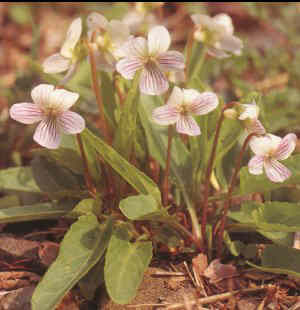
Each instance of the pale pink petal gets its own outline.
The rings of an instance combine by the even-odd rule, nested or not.
[[[64,111],[68,110],[71,106],[73,106],[78,99],[79,98],[79,94],[77,93],[68,91],[64,89],[55,89],[54,91],[50,93],[48,102],[47,102],[46,106],[48,107],[52,107],[56,108],[60,111]]]
[[[135,74],[137,70],[141,69],[143,66],[143,64],[140,59],[136,57],[131,57],[133,58],[124,58],[117,62],[116,66],[116,70],[126,79],[133,79]]]
[[[213,22],[213,20],[210,16],[202,14],[194,14],[190,16],[195,25],[199,26],[210,27]]]
[[[167,51],[169,52],[162,53],[158,56],[157,60],[160,65],[161,68],[166,71],[170,71],[177,70],[175,71],[182,70],[185,68],[185,67],[183,54],[177,51]]]
[[[275,159],[280,160],[284,160],[288,158],[291,155],[295,148],[296,147],[297,137],[295,134],[291,133],[292,134],[287,134],[281,141],[276,151],[273,156]]]
[[[259,135],[263,135],[267,132],[266,131],[264,127],[261,122],[257,119],[248,119],[244,121],[245,127],[245,128],[249,134],[251,133],[255,133]]]
[[[61,55],[67,58],[72,58],[73,54],[73,51],[81,36],[82,28],[82,23],[81,18],[76,18],[71,24],[67,32],[65,41],[60,51]]]
[[[231,17],[227,14],[221,13],[222,14],[218,14],[212,18],[215,23],[221,26],[222,26],[223,33],[227,35],[232,35],[234,31],[234,29]]]
[[[189,109],[190,113],[192,113],[196,115],[203,115],[208,113],[212,111],[217,107],[219,102],[216,94],[212,92],[204,92],[200,94],[196,97],[196,98],[191,104],[190,102]]]
[[[60,129],[55,119],[49,119],[51,118],[43,120],[42,120],[37,127],[34,134],[33,139],[39,144],[45,147],[50,149],[54,149],[58,148],[61,140],[61,136]]]
[[[10,109],[9,114],[10,112],[10,117],[15,120],[24,124],[32,124],[39,121],[43,118],[43,114],[41,110],[37,104],[27,103],[20,103],[18,104],[14,104]]]
[[[220,49],[219,49],[212,47],[208,47],[207,49],[207,53],[211,56],[215,57],[219,59],[221,59],[225,58],[230,57],[230,54]]]
[[[294,248],[300,250],[300,232],[295,232],[294,237],[293,249]]]
[[[106,29],[108,22],[106,18],[103,15],[96,12],[91,12],[93,13],[89,14],[86,20],[88,29],[93,31],[95,30]]]
[[[166,78],[163,72],[157,66],[153,64],[152,66],[152,64],[145,67],[144,68],[141,75],[140,80],[139,86],[142,93],[150,95],[159,95],[163,93],[168,90],[169,86],[168,80]]]
[[[291,174],[290,170],[276,160],[274,159],[265,159],[264,162],[264,166],[267,177],[273,182],[278,183],[284,182],[285,180],[291,176]]]
[[[200,135],[201,133],[200,129],[196,121],[190,116],[184,116],[182,114],[176,123],[176,128],[177,132],[184,134],[186,134],[192,136]]]
[[[171,94],[167,102],[167,105],[179,105],[183,103],[183,101],[184,97],[183,92],[179,87],[175,86],[173,89]]]
[[[65,57],[58,53],[57,53],[48,57],[43,63],[43,71],[46,73],[53,74],[63,72],[69,69],[70,65],[71,65],[71,61],[70,59]]]
[[[255,103],[253,104],[240,104],[239,106],[242,111],[239,117],[240,120],[246,120],[247,118],[252,119],[257,119],[259,114],[259,108]]]
[[[159,107],[153,110],[152,117],[155,122],[160,125],[168,125],[173,124],[177,122],[180,116],[178,109],[174,105],[166,104],[166,105]]]
[[[41,84],[32,89],[31,94],[31,96],[34,102],[42,107],[45,106],[45,105],[49,100],[50,95],[54,89],[54,87],[53,85],[45,84]]]
[[[248,163],[248,167],[249,173],[256,175],[259,175],[263,173],[263,168],[264,158],[265,157],[256,155],[257,156],[252,157]]]
[[[221,49],[227,52],[230,52],[235,55],[241,55],[241,51],[243,47],[243,41],[236,37],[231,35],[227,35],[220,38],[220,39],[215,46],[216,48]]]
[[[107,26],[107,32],[112,43],[114,47],[120,46],[122,44],[126,42],[129,38],[130,34],[129,27],[124,23],[118,20],[111,20]]]
[[[260,137],[254,137],[250,140],[249,144],[251,149],[256,155],[260,155],[262,156],[267,155],[276,150],[277,147],[279,147],[274,144],[278,142],[279,145],[280,141],[275,141],[278,139],[274,139],[271,134],[267,134],[267,135]],[[279,138],[279,140],[281,138],[277,137],[275,138]]]
[[[157,55],[161,53],[163,53],[167,51],[171,43],[171,38],[169,33],[167,29],[163,26],[155,26],[149,31],[148,36],[148,48],[149,54],[153,55]]]
[[[198,91],[194,89],[185,89],[181,90],[183,91],[183,98],[184,98],[183,100],[186,104],[190,104],[194,102],[199,96],[201,93]]]
[[[71,111],[67,111],[63,113],[57,118],[57,123],[63,132],[64,132],[68,134],[75,134],[79,133],[83,131],[85,127],[85,120],[77,113]]]
[[[133,58],[143,58],[147,56],[148,55],[148,51],[147,42],[145,38],[141,37],[137,37],[135,38],[133,37],[128,39],[119,49],[118,53],[122,54],[124,56],[122,57]]]

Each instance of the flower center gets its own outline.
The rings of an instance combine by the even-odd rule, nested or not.
[[[179,104],[177,108],[178,110],[178,111],[180,114],[185,116],[189,114],[190,113],[189,108],[189,106],[187,104],[183,103],[180,105]]]

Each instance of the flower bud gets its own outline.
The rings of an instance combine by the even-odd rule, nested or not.
[[[224,116],[227,118],[232,119],[236,119],[238,118],[238,114],[236,110],[232,108],[228,109],[227,108],[224,112]]]

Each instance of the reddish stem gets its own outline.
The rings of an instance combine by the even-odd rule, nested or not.
[[[227,216],[228,211],[231,203],[232,195],[237,179],[238,173],[239,173],[242,162],[243,156],[252,137],[257,135],[256,133],[252,133],[247,136],[247,137],[244,142],[241,150],[237,159],[234,172],[232,176],[226,199],[224,203],[223,212],[223,213],[220,224],[217,243],[217,253],[219,258],[220,258],[222,251],[223,240],[225,227]]]
[[[204,252],[207,244],[206,233],[207,216],[208,208],[208,200],[210,184],[211,173],[212,173],[214,161],[216,153],[217,146],[221,128],[224,118],[224,112],[225,110],[233,107],[237,102],[231,102],[223,107],[220,118],[219,118],[213,143],[212,151],[209,160],[206,172],[205,179],[204,195],[203,202],[202,214],[201,225],[201,231],[203,243],[203,250]]]
[[[104,113],[104,109],[103,104],[100,87],[100,83],[97,72],[96,62],[93,45],[92,43],[87,43],[91,68],[92,78],[92,83],[98,106],[99,110],[99,114],[102,130],[104,132],[102,132],[106,142],[110,144],[112,143],[112,139],[107,124]]]
[[[166,206],[168,205],[169,184],[170,163],[171,161],[171,149],[173,134],[173,130],[172,125],[169,125],[168,130],[168,140],[167,153],[167,157],[166,164],[165,173],[162,185],[163,199],[163,205]]]

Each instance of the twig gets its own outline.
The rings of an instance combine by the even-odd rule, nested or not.
[[[191,302],[191,305],[198,305],[216,303],[214,302],[222,301],[226,300],[238,294],[246,294],[257,293],[268,289],[270,287],[265,285],[260,287],[254,288],[249,288],[245,289],[237,290],[230,292],[219,294],[202,298],[196,300]],[[165,308],[169,310],[172,309],[179,309],[183,307],[184,307],[184,303],[179,303],[173,304],[169,303],[161,304],[152,304],[147,304],[130,305],[126,306],[129,308],[148,307],[150,306],[155,307],[167,307]]]

